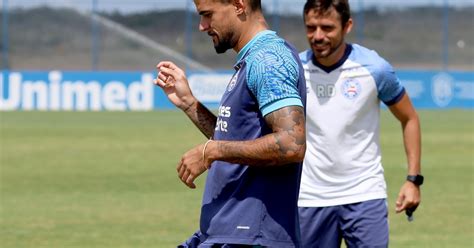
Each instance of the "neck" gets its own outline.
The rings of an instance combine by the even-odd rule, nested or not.
[[[260,32],[266,30],[268,30],[268,26],[262,14],[255,14],[253,15],[248,17],[248,21],[242,24],[242,29],[240,30],[243,30],[239,39],[236,46],[233,48],[238,54],[242,48],[249,42]]]

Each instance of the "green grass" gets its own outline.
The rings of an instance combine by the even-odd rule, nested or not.
[[[178,180],[175,167],[182,154],[196,144],[205,140],[198,130],[179,112],[161,111],[140,113],[134,112],[121,113],[107,112],[85,113],[23,112],[0,112],[0,247],[173,247],[187,238],[198,228],[200,203],[205,175],[198,180],[198,189],[190,190]],[[399,124],[386,111],[382,113],[382,131],[383,159],[389,190],[391,247],[473,247],[473,217],[474,111],[451,111],[420,111],[423,134],[423,172],[426,182],[422,187],[422,203],[412,223],[407,222],[405,216],[394,214],[394,200],[406,174],[404,154]]]

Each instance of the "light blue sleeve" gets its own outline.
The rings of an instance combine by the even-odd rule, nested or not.
[[[353,50],[352,54],[350,55],[350,59],[366,67],[375,81],[378,95],[379,99],[389,106],[394,104],[401,100],[405,93],[405,91],[392,66],[384,59],[380,56],[374,51],[361,46],[356,44],[352,44]]]
[[[400,81],[398,77],[397,77],[393,68],[389,63],[382,59],[381,58],[375,69],[372,73],[375,79],[377,87],[379,99],[384,102],[388,106],[393,105],[401,100],[405,93],[405,90]]]
[[[299,67],[297,62],[288,48],[282,42],[259,50],[256,54],[252,55],[247,61],[247,83],[250,90],[256,97],[263,115],[264,116],[278,109],[289,106],[303,106],[300,95],[299,97],[297,86],[299,74]]]

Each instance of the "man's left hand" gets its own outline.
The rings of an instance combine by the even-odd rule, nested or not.
[[[396,201],[396,213],[399,213],[404,211],[408,209],[410,209],[413,211],[417,208],[420,203],[421,198],[420,194],[420,190],[419,186],[416,185],[411,182],[407,181],[408,182],[405,182],[400,191],[398,197]]]

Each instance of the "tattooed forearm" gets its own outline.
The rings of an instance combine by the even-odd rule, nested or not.
[[[221,160],[233,163],[245,164],[253,166],[269,166],[282,165],[295,162],[302,162],[306,148],[305,125],[304,111],[302,107],[292,106],[275,111],[266,116],[265,119],[270,128],[273,130],[273,133],[252,141],[232,142],[234,141],[217,141],[217,151],[213,160]]]
[[[217,119],[218,118],[201,103],[196,101],[195,103],[194,103],[188,108],[184,111],[188,116],[191,120],[207,138],[211,138],[213,136]]]

